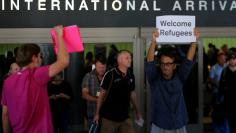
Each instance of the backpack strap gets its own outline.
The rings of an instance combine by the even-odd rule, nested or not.
[[[218,101],[216,101],[220,103],[223,102],[224,98],[224,92],[225,92],[227,87],[226,86],[227,82],[226,84],[226,79],[227,71],[229,70],[226,70],[230,68],[227,67],[223,69],[221,75],[219,86]]]
[[[114,80],[114,76],[113,71],[111,71],[112,73],[112,77],[110,82],[109,85],[108,89],[105,96],[104,97],[103,102],[106,100],[111,88],[113,80]]]

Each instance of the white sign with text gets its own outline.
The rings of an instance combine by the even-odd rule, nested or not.
[[[157,27],[159,32],[159,36],[157,39],[157,43],[185,43],[196,42],[196,37],[194,36],[195,20],[195,16],[189,16],[171,15],[167,15],[165,16],[157,16],[156,19],[156,29]]]

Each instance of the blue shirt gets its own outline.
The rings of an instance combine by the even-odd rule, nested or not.
[[[213,90],[216,94],[218,91],[219,82],[220,80],[222,71],[225,67],[226,66],[222,66],[217,63],[218,64],[215,64],[212,68],[210,72],[210,78],[213,79],[214,84],[213,85]]]
[[[221,75],[222,71],[225,67],[226,66],[222,66],[218,64],[215,64],[212,68],[210,72],[210,77],[216,81],[218,81],[219,83]]]
[[[184,81],[186,80],[189,74],[194,63],[191,61],[186,59],[183,62],[176,73],[175,74],[172,79],[168,80],[166,80],[162,77],[161,73],[157,71],[156,66],[155,67],[156,62],[152,61],[153,62],[146,62],[145,67],[145,69],[148,81],[150,85],[151,91],[151,114],[152,118],[151,122],[157,126],[164,129],[177,129],[187,125],[187,119],[188,121],[186,107],[184,100],[183,92],[182,90]]]

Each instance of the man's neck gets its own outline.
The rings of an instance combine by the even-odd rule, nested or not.
[[[31,63],[26,66],[22,67],[22,69],[33,68],[37,66],[33,63]]]
[[[99,73],[95,70],[95,73],[99,81],[101,81],[104,75],[97,74]]]
[[[233,72],[235,72],[236,70],[236,66],[229,66],[229,69]]]
[[[122,66],[118,66],[118,68],[122,73],[126,74],[128,69],[126,67]]]
[[[23,67],[22,66],[21,70],[26,70],[24,69],[33,68],[29,65],[28,65]]]
[[[222,67],[224,67],[224,64],[220,63],[217,63]]]
[[[98,80],[101,81],[103,77],[104,76],[98,75],[97,76]]]
[[[172,77],[173,76],[167,75],[163,75],[163,78],[166,80],[170,80]]]

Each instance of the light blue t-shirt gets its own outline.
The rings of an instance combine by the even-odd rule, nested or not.
[[[218,92],[218,87],[221,75],[222,71],[225,67],[226,66],[222,66],[218,64],[217,64],[213,65],[213,66],[210,72],[210,78],[214,80],[213,82],[215,82],[214,87],[213,85],[213,90],[214,92]]]
[[[218,81],[220,81],[220,79],[223,68],[225,68],[225,66],[222,66],[218,64],[215,64],[212,68],[210,72],[210,77],[215,80]]]

